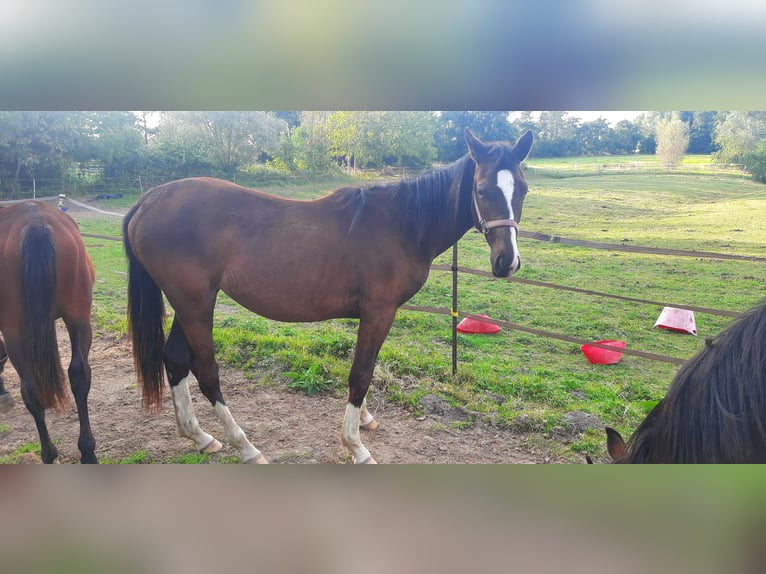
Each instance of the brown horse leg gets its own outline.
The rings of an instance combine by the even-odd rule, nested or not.
[[[266,459],[257,448],[250,443],[241,427],[237,424],[223,398],[220,388],[219,373],[217,364],[214,357],[214,344],[212,336],[212,312],[209,319],[192,321],[179,318],[191,352],[191,358],[190,367],[198,382],[200,390],[213,406],[219,419],[223,425],[226,433],[226,442],[239,450],[240,461],[247,463],[267,463]]]
[[[190,371],[191,353],[187,340],[178,322],[174,319],[163,354],[165,366],[171,391],[179,436],[192,440],[199,451],[210,454],[216,452],[222,448],[221,443],[209,434],[202,430],[196,417],[191,401],[188,385],[188,376]]]
[[[18,373],[21,383],[21,393],[23,401],[35,422],[40,440],[41,448],[41,456],[43,463],[48,464],[54,463],[58,456],[58,451],[51,441],[45,420],[44,409],[35,392],[33,386],[29,373],[29,369],[19,360],[14,359],[14,365]],[[9,353],[11,356],[18,357],[13,351],[9,341]]]
[[[92,341],[92,330],[89,322],[69,322],[65,320],[70,338],[72,355],[70,364],[68,368],[68,375],[72,392],[74,396],[78,414],[80,429],[78,447],[81,453],[81,464],[94,464],[98,463],[95,453],[95,440],[91,430],[87,402],[91,384],[91,368],[89,364],[88,357]]]
[[[34,419],[40,440],[42,461],[47,464],[53,463],[58,456],[58,451],[52,443],[45,422],[44,409],[35,392],[31,376],[31,370],[26,359],[25,349],[19,338],[5,334],[9,336],[6,340],[7,352],[18,374],[21,384],[21,395],[24,403]]]
[[[13,399],[4,386],[4,382],[2,376],[3,371],[8,358],[2,337],[0,337],[0,413],[5,413],[10,411],[14,405]]]
[[[373,373],[379,350],[387,336],[394,319],[396,307],[387,312],[379,312],[364,314],[360,320],[355,354],[349,376],[349,398],[345,414],[341,439],[342,444],[351,452],[355,463],[376,463],[367,448],[362,444],[359,429],[363,422],[368,429],[374,421],[366,407],[365,398]],[[361,419],[364,412],[368,420]]]

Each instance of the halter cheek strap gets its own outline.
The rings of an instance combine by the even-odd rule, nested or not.
[[[518,223],[513,219],[503,219],[487,220],[482,216],[476,197],[475,189],[472,194],[473,203],[482,233],[486,236],[491,229],[499,227],[507,227],[514,228],[518,234],[519,228]]]

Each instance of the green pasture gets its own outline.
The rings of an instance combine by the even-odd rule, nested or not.
[[[603,174],[630,175],[654,173],[662,175],[672,173],[706,175],[727,175],[733,177],[745,178],[749,176],[737,166],[714,163],[709,155],[687,154],[680,163],[674,164],[664,162],[654,155],[631,155],[599,156],[559,158],[534,158],[529,161],[529,174],[538,174],[553,178],[564,178]]]
[[[419,411],[423,396],[435,394],[472,413],[471,425],[479,421],[530,433],[530,441],[579,463],[584,452],[605,459],[601,430],[569,435],[560,432],[567,411],[585,411],[627,435],[665,392],[677,369],[676,365],[625,355],[618,365],[596,366],[588,364],[576,345],[507,329],[493,336],[458,335],[458,376],[451,376],[451,318],[445,316],[401,310],[381,353],[371,391]],[[627,173],[597,173],[568,177],[551,176],[544,170],[529,169],[529,189],[521,229],[596,241],[700,250],[766,257],[766,187],[736,175],[640,169]],[[521,239],[523,266],[518,277],[656,301],[738,311],[747,309],[766,297],[766,263],[610,252]],[[630,348],[687,359],[731,322],[728,318],[697,313],[697,338],[652,328],[662,306],[630,303],[461,274],[459,285],[459,309],[586,340],[624,339]],[[220,295],[214,333],[220,361],[243,369],[255,384],[288,386],[303,392],[346,396],[346,379],[355,343],[356,320],[337,320],[312,324],[281,324],[255,316]],[[89,238],[85,239],[98,272],[93,308],[97,330],[125,335],[125,265],[120,242]],[[451,274],[434,270],[424,288],[411,300],[411,304],[450,308]],[[489,253],[481,235],[471,230],[459,243],[459,266],[489,271]],[[317,197],[343,184],[345,180],[277,185],[266,189],[284,197]],[[87,217],[79,221],[83,233],[120,236],[119,219]],[[435,263],[451,263],[450,250]],[[121,199],[128,206],[136,197]]]

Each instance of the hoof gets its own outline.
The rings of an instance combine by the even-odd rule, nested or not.
[[[5,393],[0,396],[0,413],[6,413],[10,411],[13,407],[15,403],[12,397],[9,393]]]
[[[246,461],[243,462],[246,464],[269,464],[269,461],[261,454],[259,454],[259,455]]]
[[[360,425],[360,428],[364,430],[376,430],[379,426],[377,421],[374,418],[372,421],[364,425]]]
[[[213,438],[210,443],[201,450],[202,453],[211,454],[217,452],[222,449],[222,445],[217,439]]]
[[[364,461],[356,464],[378,464],[376,460],[371,456]]]

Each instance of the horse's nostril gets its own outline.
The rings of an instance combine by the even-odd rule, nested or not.
[[[504,256],[504,254],[499,254],[496,258],[494,264],[495,269],[499,271],[507,268],[510,266],[507,262]]]

